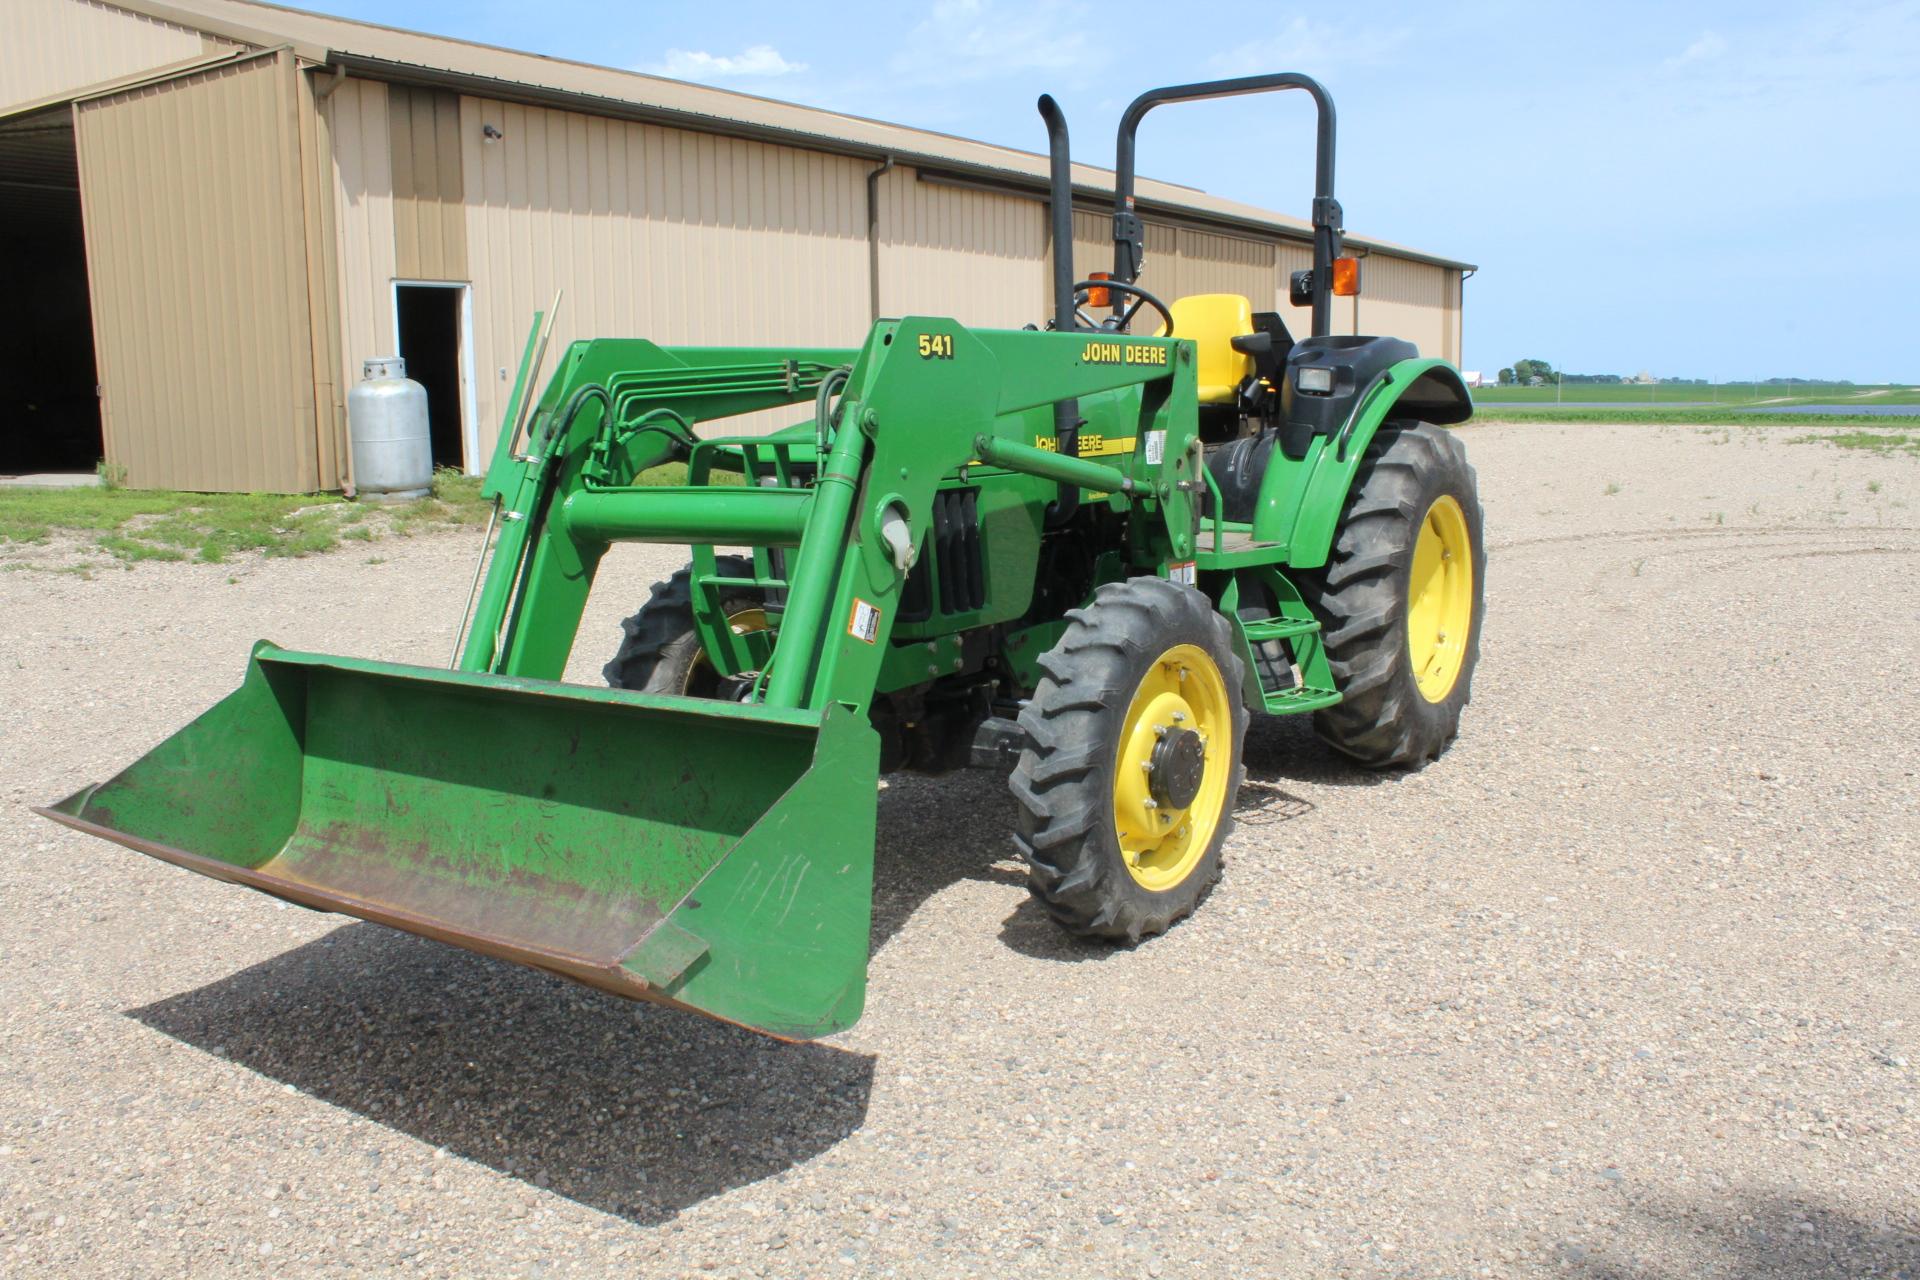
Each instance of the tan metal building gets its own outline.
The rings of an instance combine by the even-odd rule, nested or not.
[[[0,9],[0,288],[11,300],[0,330],[0,472],[90,465],[102,455],[136,487],[307,492],[350,485],[344,399],[365,357],[399,352],[430,391],[438,462],[481,469],[531,315],[564,288],[555,339],[629,334],[671,343],[857,344],[876,315],[951,314],[981,326],[1017,326],[1049,314],[1044,156],[699,86],[237,0],[8,0]],[[1286,313],[1286,275],[1310,260],[1304,221],[1146,180],[1138,192],[1149,230],[1144,284],[1166,296],[1233,290]],[[1356,235],[1349,250],[1368,257],[1364,298],[1341,303],[1337,328],[1402,335],[1428,353],[1459,359],[1464,264]],[[1079,167],[1075,256],[1082,272],[1111,260],[1104,210],[1111,174]]]

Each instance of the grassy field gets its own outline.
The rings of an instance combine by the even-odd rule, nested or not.
[[[1656,415],[1632,411],[1628,406],[1601,408],[1557,408],[1552,406],[1489,404],[1475,397],[1475,417],[1483,421],[1525,423],[1611,423],[1641,419],[1679,425],[1704,426],[1778,427],[1785,426],[1870,427],[1878,429],[1911,430],[1920,427],[1920,405],[1910,413],[1868,416],[1789,412],[1761,412],[1731,408],[1662,407]]]
[[[1920,387],[1895,384],[1876,386],[1833,383],[1795,383],[1791,388],[1745,383],[1706,385],[1695,383],[1658,383],[1647,386],[1570,382],[1557,390],[1553,387],[1484,387],[1473,392],[1476,404],[1486,409],[1508,405],[1551,408],[1560,402],[1618,404],[1623,408],[1682,404],[1732,408],[1764,406],[1783,408],[1807,405],[1913,405],[1920,414]]]
[[[1920,456],[1920,428],[1891,431],[1877,431],[1857,430],[1804,435],[1792,438],[1791,443],[1819,443],[1841,448],[1888,454],[1908,454]]]
[[[389,508],[349,502],[335,495],[212,494],[96,488],[0,488],[0,545],[44,543],[57,536],[71,538],[126,564],[149,560],[221,562],[236,554],[251,551],[271,557],[299,556],[332,550],[345,542],[371,542],[388,535],[405,536],[424,529],[468,524],[485,519],[489,506],[479,496],[480,479],[445,469],[435,475],[431,496]]]
[[[57,538],[80,543],[78,563],[44,563],[10,557],[6,568],[49,568],[85,574],[102,565],[101,555],[129,566],[142,561],[200,561],[218,564],[239,553],[254,552],[270,557],[297,557],[434,529],[479,523],[486,519],[491,505],[480,497],[481,479],[444,468],[435,474],[430,497],[391,506],[352,502],[335,495],[212,494],[99,487],[75,488],[0,487],[0,554],[11,545],[45,544]],[[685,484],[688,470],[683,463],[669,463],[643,473],[636,482],[648,486]],[[743,483],[738,474],[716,472],[712,482],[723,486]]]

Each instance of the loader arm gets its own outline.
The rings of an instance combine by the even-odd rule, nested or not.
[[[486,488],[501,502],[500,534],[456,672],[255,647],[242,688],[118,775],[42,811],[50,818],[203,874],[547,970],[620,995],[687,1008],[789,1039],[818,1037],[850,1026],[863,1008],[871,908],[879,737],[866,716],[899,612],[904,550],[926,542],[936,488],[959,477],[990,473],[1026,490],[1037,512],[1060,481],[1112,496],[1140,517],[1134,537],[1170,548],[1191,544],[1194,386],[1191,343],[965,329],[951,320],[915,318],[878,324],[861,350],[677,350],[630,340],[576,343],[530,416],[524,444],[508,424]],[[760,677],[742,703],[558,684],[597,565],[619,540],[789,549],[784,610]],[[697,423],[826,397],[839,368],[848,368],[838,418],[776,437],[696,440]],[[751,471],[768,448],[785,457],[785,483],[648,487],[641,472],[671,457],[693,458],[695,482],[723,464]],[[1104,438],[1128,438],[1127,449],[1063,458],[1037,430],[1061,396],[1077,398]],[[1154,464],[1131,441],[1164,431]]]
[[[599,562],[614,541],[793,548],[782,588],[788,593],[761,690],[766,705],[819,711],[832,702],[862,713],[872,699],[906,577],[880,533],[889,512],[904,517],[912,547],[925,542],[940,482],[980,464],[1118,494],[1148,513],[1176,556],[1191,551],[1198,494],[1193,449],[1195,389],[1191,343],[1164,339],[968,329],[949,319],[912,317],[879,324],[859,352],[738,351],[729,366],[717,366],[710,351],[684,354],[636,342],[575,344],[533,416],[527,453],[494,468],[505,475],[503,529],[462,656],[463,669],[556,680],[564,669]],[[810,400],[834,359],[851,365],[829,453],[816,460],[797,429],[798,452],[819,469],[811,486],[649,486],[635,483],[641,471],[688,452],[683,428],[713,417]],[[1099,459],[1059,457],[1033,426],[1061,399],[1079,399],[1116,436],[1165,432],[1156,464],[1134,450]],[[723,367],[729,378],[759,376],[767,385],[715,396],[700,376]],[[644,359],[649,379],[622,373]]]

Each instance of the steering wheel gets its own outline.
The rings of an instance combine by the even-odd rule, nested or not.
[[[1146,290],[1136,285],[1116,280],[1086,280],[1074,285],[1075,315],[1087,329],[1125,332],[1135,316],[1143,306],[1151,306],[1162,318],[1164,329],[1162,336],[1173,336],[1174,322],[1168,306]],[[1109,315],[1106,319],[1096,323],[1080,309],[1089,300],[1092,290],[1103,289],[1132,295],[1136,300],[1117,316]]]

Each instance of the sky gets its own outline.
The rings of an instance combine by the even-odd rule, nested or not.
[[[1374,3],[1363,5],[1081,3],[1077,0],[921,0],[918,4],[660,3],[605,0],[305,0],[304,8],[672,77],[1044,152],[1035,98],[1050,91],[1068,114],[1078,161],[1110,166],[1117,115],[1137,92],[1160,85],[1286,69],[1308,73],[1329,87],[1339,112],[1338,192],[1348,229],[1478,265],[1466,288],[1463,367],[1490,371],[1526,357],[1575,373],[1639,373],[1732,380],[1787,376],[1920,382],[1920,0],[1853,4],[1684,3],[1583,5]],[[1162,107],[1140,129],[1141,174],[1304,217],[1311,197],[1312,109],[1303,94]]]

